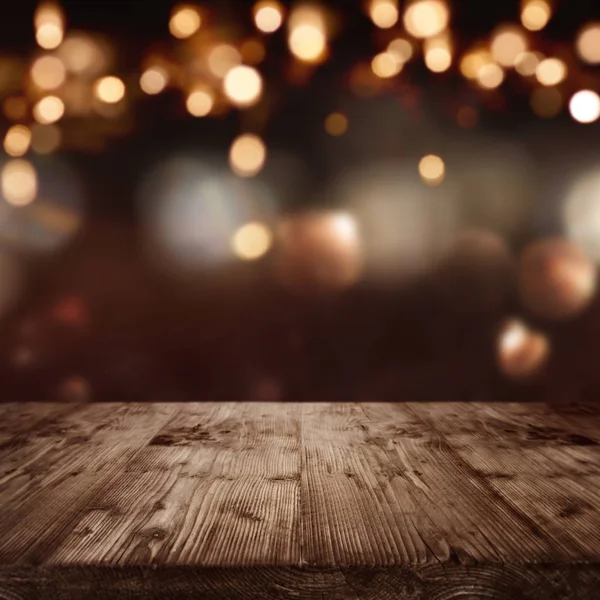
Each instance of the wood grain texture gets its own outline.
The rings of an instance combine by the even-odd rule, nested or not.
[[[531,599],[600,599],[600,410],[594,407],[505,404],[384,404],[368,403],[322,404],[197,403],[181,404],[1,405],[0,415],[0,600],[144,598],[356,598],[449,600],[454,598]]]

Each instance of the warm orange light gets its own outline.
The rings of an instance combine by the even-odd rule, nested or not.
[[[7,162],[2,169],[0,176],[1,188],[2,194],[6,202],[15,206],[24,206],[31,203],[36,198],[38,189],[37,174],[35,169],[31,163],[22,159],[14,159]]]
[[[173,36],[179,39],[185,39],[197,32],[201,25],[201,17],[197,8],[193,6],[177,6],[172,10],[169,26],[170,31]]]
[[[540,333],[531,330],[521,321],[514,319],[506,323],[500,332],[497,343],[497,358],[500,369],[509,377],[516,380],[523,380],[535,376],[542,368],[548,359],[550,348],[550,344],[548,338]]]
[[[288,39],[288,44],[291,51],[297,58],[306,62],[319,62],[322,58],[326,49],[326,40],[324,32],[315,25],[307,24],[296,26],[291,32]]]
[[[214,92],[208,87],[196,89],[189,94],[186,100],[186,108],[191,115],[197,117],[203,117],[209,114],[213,108],[214,104]]]
[[[328,134],[334,136],[340,136],[347,132],[348,126],[348,121],[347,117],[343,114],[338,112],[334,112],[327,116],[325,120],[325,129]]]
[[[31,68],[31,78],[34,84],[41,89],[46,90],[53,90],[61,86],[64,82],[66,78],[66,70],[65,66],[61,60],[54,56],[44,56],[37,59],[33,64]]]
[[[41,125],[37,124],[32,127],[32,137],[31,144],[32,150],[38,154],[50,154],[56,151],[60,146],[62,139],[62,135],[60,129],[55,125]]]
[[[549,21],[552,15],[552,10],[549,4],[546,0],[524,0],[521,15],[521,22],[525,28],[531,31],[538,31],[544,28]]]
[[[258,136],[251,134],[244,134],[236,138],[231,146],[229,154],[229,161],[231,169],[238,175],[244,177],[251,177],[257,174],[263,168],[266,158],[266,148],[263,142]]]
[[[541,85],[548,86],[553,86],[562,82],[567,77],[567,67],[564,61],[557,58],[546,58],[540,62],[536,70],[536,76]]]
[[[281,5],[277,2],[273,0],[262,0],[256,3],[253,10],[254,16],[254,21],[257,28],[264,33],[272,33],[278,30],[281,26],[283,22],[283,10]]]
[[[4,100],[2,108],[4,114],[9,120],[16,121],[24,119],[27,114],[28,108],[27,100],[21,96],[9,96]]]
[[[425,40],[424,49],[424,58],[427,68],[433,72],[443,72],[449,69],[452,63],[452,53],[449,38],[445,35],[429,38]]]
[[[435,186],[441,184],[445,177],[445,165],[443,160],[438,155],[427,155],[422,158],[419,163],[419,172],[423,181],[428,185]]]
[[[447,28],[449,20],[449,11],[447,6],[443,0],[415,0],[406,7],[404,15],[404,25],[407,31],[416,38],[425,38],[435,36],[441,33]]]
[[[484,65],[477,71],[477,80],[480,86],[486,89],[493,89],[499,87],[504,80],[504,72],[500,66],[494,63],[489,63]]]
[[[64,32],[62,26],[54,23],[43,23],[36,31],[36,41],[40,47],[47,50],[51,50],[57,48],[63,42]]]
[[[34,106],[33,111],[34,118],[41,124],[48,124],[53,123],[59,120],[64,116],[65,108],[63,101],[56,96],[48,96],[43,98]]]
[[[395,55],[389,52],[382,52],[374,57],[371,63],[372,70],[375,75],[381,78],[389,78],[395,76],[402,70],[403,64],[396,59]]]
[[[408,62],[411,58],[413,54],[413,48],[411,43],[407,40],[403,38],[398,38],[393,40],[388,44],[387,51],[395,57],[400,63],[404,63]]]
[[[584,62],[591,64],[600,64],[600,23],[590,23],[583,27],[577,36],[576,45],[577,53]]]
[[[140,87],[146,94],[153,95],[158,94],[164,90],[168,83],[169,78],[166,70],[159,66],[155,66],[148,69],[141,74],[140,81]]]
[[[266,254],[271,247],[273,237],[269,228],[262,223],[257,222],[253,222],[242,226],[235,233],[231,242],[232,249],[236,256],[243,260],[255,260],[260,258]]]
[[[209,69],[212,74],[219,78],[225,77],[230,70],[241,63],[241,56],[239,51],[234,47],[228,44],[218,44],[209,51],[207,60]]]
[[[524,34],[518,27],[506,26],[500,28],[493,33],[491,44],[491,52],[493,57],[497,63],[504,67],[510,67],[514,66],[519,56],[527,50],[527,40]]]
[[[481,48],[477,48],[466,53],[461,59],[459,67],[463,76],[468,79],[477,79],[481,68],[493,62],[491,54],[487,49]]]
[[[229,70],[224,80],[224,93],[232,103],[239,107],[246,107],[254,105],[261,97],[263,85],[261,75],[255,68],[243,65],[239,65]]]
[[[595,92],[591,90],[583,90],[574,94],[571,99],[569,105],[570,113],[574,120],[584,124],[592,123],[600,118],[600,96]]]
[[[123,82],[120,78],[113,76],[106,76],[97,81],[94,86],[94,93],[97,98],[103,102],[110,104],[114,104],[117,103],[123,99],[125,95],[125,86]]]
[[[371,0],[369,8],[369,14],[371,19],[376,26],[385,29],[393,27],[397,23],[399,16],[399,12],[397,2],[393,0]]]
[[[9,128],[5,136],[3,146],[6,153],[13,157],[20,157],[27,153],[30,147],[32,135],[30,129],[23,125],[15,125]]]
[[[241,45],[240,50],[243,62],[248,65],[255,65],[259,64],[264,60],[266,51],[262,42],[257,39],[248,39]]]
[[[515,69],[521,76],[534,76],[540,61],[543,59],[542,53],[526,51],[518,55],[514,63]]]

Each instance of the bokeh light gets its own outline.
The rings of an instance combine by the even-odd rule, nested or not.
[[[527,39],[521,30],[513,26],[503,26],[493,33],[490,47],[492,55],[496,62],[504,67],[512,67],[516,62],[518,57],[527,50]]]
[[[540,62],[536,69],[536,76],[540,84],[547,86],[553,86],[562,82],[567,77],[567,66],[561,59],[555,58],[546,58]]]
[[[201,25],[201,17],[197,8],[193,6],[176,6],[172,11],[169,23],[169,29],[171,33],[175,38],[180,39],[188,38],[198,31]]]
[[[272,33],[278,30],[281,26],[283,22],[283,9],[281,5],[273,0],[262,0],[254,5],[253,11],[255,24],[258,29],[264,33]]]
[[[600,172],[597,168],[579,175],[574,182],[566,195],[562,214],[564,227],[568,238],[584,250],[596,263],[600,263],[600,201]]]
[[[94,93],[97,99],[108,104],[114,104],[119,102],[124,98],[126,90],[125,85],[121,79],[115,76],[105,76],[97,81],[94,86]]]
[[[583,27],[579,33],[576,40],[576,49],[579,56],[583,61],[592,64],[600,64],[600,23],[590,23]]]
[[[387,51],[395,57],[398,62],[402,63],[406,63],[412,58],[413,54],[413,47],[411,43],[407,40],[403,38],[397,38],[388,43]]]
[[[63,43],[57,51],[57,55],[62,61],[69,72],[79,75],[84,76],[94,77],[103,73],[108,66],[109,60],[109,51],[105,48],[101,41],[83,32],[73,32],[68,35]]]
[[[309,23],[298,25],[291,30],[288,39],[288,44],[291,52],[299,59],[306,62],[319,62],[324,59],[326,48],[326,36],[322,29],[316,25]]]
[[[53,90],[61,86],[64,82],[66,78],[66,69],[61,59],[55,56],[42,56],[35,61],[31,68],[31,78],[34,84],[41,89],[46,90]]]
[[[262,94],[263,85],[262,78],[259,72],[252,67],[241,65],[229,70],[224,80],[224,92],[230,101],[238,107],[246,107],[254,105],[260,98]]]
[[[465,53],[461,59],[459,66],[462,75],[468,79],[477,79],[480,69],[486,65],[493,64],[493,59],[490,52],[487,48],[476,48]]]
[[[533,89],[530,98],[530,105],[534,113],[541,118],[552,118],[558,115],[561,111],[563,109],[564,101],[563,95],[559,89],[552,87]]]
[[[521,21],[524,27],[531,31],[539,31],[545,27],[549,21],[552,15],[552,10],[550,4],[545,0],[525,0],[523,3],[521,13]]]
[[[516,71],[523,76],[531,76],[535,75],[538,66],[543,57],[542,53],[527,51],[517,55],[514,65]]]
[[[241,226],[235,233],[231,242],[232,250],[237,257],[243,260],[255,260],[260,258],[266,254],[271,247],[273,238],[272,232],[267,225],[259,222],[253,222]]]
[[[441,0],[415,0],[406,7],[404,15],[404,25],[407,31],[413,36],[417,38],[425,38],[435,36],[441,33],[447,28],[449,20],[449,9],[445,2]]]
[[[600,118],[600,96],[595,92],[591,90],[581,90],[573,95],[569,103],[569,110],[574,120],[586,124],[594,122]]]
[[[191,115],[197,117],[203,117],[208,115],[213,108],[215,100],[214,97],[214,93],[209,87],[202,87],[194,90],[189,93],[186,100],[186,108]]]
[[[4,138],[3,147],[7,154],[13,157],[20,157],[27,153],[31,144],[32,136],[31,130],[27,127],[23,125],[14,125],[8,129]]]
[[[33,108],[33,115],[37,122],[43,124],[50,124],[56,122],[62,118],[65,111],[65,107],[63,102],[58,96],[46,96],[39,101]]]
[[[539,118],[549,119],[553,118],[560,114],[564,107],[564,99],[562,91],[555,87],[548,87],[535,89],[531,92],[529,102],[532,110]]]
[[[520,262],[518,282],[520,296],[524,305],[535,315],[549,319],[564,319],[572,317],[582,311],[591,301],[595,293],[597,277],[596,266],[583,250],[570,241],[560,238],[535,241],[523,251]]]
[[[446,72],[452,64],[452,54],[449,39],[445,36],[439,36],[425,40],[424,49],[424,58],[425,64],[430,71],[437,73]]]
[[[335,137],[343,135],[347,131],[348,127],[348,118],[342,113],[338,112],[334,112],[327,116],[325,120],[325,129],[328,134]]]
[[[56,49],[60,45],[63,40],[64,32],[62,26],[55,23],[45,23],[38,27],[35,34],[36,41],[41,48],[48,50]]]
[[[505,73],[499,65],[492,63],[482,65],[478,71],[476,76],[478,84],[485,89],[494,89],[500,86],[503,82],[505,77]]]
[[[397,2],[394,0],[371,0],[369,8],[369,15],[374,24],[379,28],[386,29],[393,27],[397,22],[399,18],[399,12]]]
[[[373,72],[377,77],[384,78],[389,78],[398,74],[401,70],[403,65],[395,56],[395,55],[389,52],[383,52],[376,55],[372,60],[371,65]]]
[[[363,265],[359,231],[356,221],[351,214],[341,211],[314,211],[288,217],[281,222],[277,230],[277,251],[274,258],[274,267],[277,278],[285,286],[294,291],[302,293],[318,290],[328,291],[346,288],[356,283],[360,277]]]
[[[229,44],[217,44],[208,52],[207,62],[209,70],[213,75],[219,78],[224,78],[232,68],[238,66],[241,62],[241,57],[240,53],[236,48]]]
[[[498,365],[502,372],[511,379],[520,380],[526,380],[538,375],[548,359],[550,351],[550,342],[546,336],[538,332],[533,331],[519,319],[511,319],[500,330],[497,342],[497,355]]]
[[[420,175],[423,181],[429,185],[436,186],[443,182],[445,175],[445,165],[443,160],[437,155],[430,154],[423,157],[420,161],[418,167]]]
[[[62,139],[62,134],[60,129],[55,125],[45,125],[35,124],[32,128],[32,133],[31,146],[33,151],[40,155],[50,154],[56,151],[60,146]]]
[[[234,140],[230,148],[229,155],[229,163],[233,172],[242,177],[251,177],[257,174],[263,167],[265,163],[267,153],[265,144],[258,136],[251,134],[242,134]]]
[[[169,78],[167,71],[163,68],[159,66],[155,66],[145,70],[140,77],[140,87],[146,94],[155,95],[163,91],[168,84]]]
[[[24,206],[34,201],[38,192],[38,182],[37,173],[31,162],[21,159],[14,159],[5,163],[0,173],[0,178],[2,195],[5,201],[14,206]]]

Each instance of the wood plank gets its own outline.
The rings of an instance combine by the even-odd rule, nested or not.
[[[555,419],[545,420],[544,411],[528,410],[526,419],[515,418],[514,410],[499,404],[445,405],[413,404],[411,410],[439,433],[451,448],[471,469],[474,474],[500,498],[533,523],[555,547],[554,560],[591,560],[598,559],[600,523],[600,474],[597,467],[591,472],[582,473],[581,466],[576,457],[563,450],[580,439],[578,430],[571,431],[564,421],[561,428],[549,427],[548,422],[556,424]],[[590,464],[600,464],[600,447],[585,445]],[[560,453],[560,462],[556,460],[556,453]],[[556,447],[557,439],[561,450]]]

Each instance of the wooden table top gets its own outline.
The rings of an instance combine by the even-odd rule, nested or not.
[[[43,599],[185,598],[404,599],[600,599],[600,410],[585,406],[554,407],[541,404],[320,404],[226,403],[150,404],[0,404],[0,600]]]

